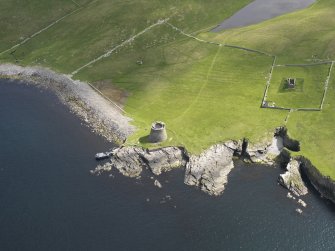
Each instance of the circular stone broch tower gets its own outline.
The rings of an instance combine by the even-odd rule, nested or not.
[[[160,121],[157,121],[153,123],[151,127],[151,131],[148,140],[152,143],[157,143],[165,141],[167,139],[167,135],[166,130],[165,123]]]

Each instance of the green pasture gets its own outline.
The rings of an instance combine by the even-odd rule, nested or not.
[[[273,58],[262,54],[200,42],[182,34],[163,23],[153,28],[105,58],[81,70],[74,78],[90,82],[108,94],[106,86],[110,86],[126,97],[123,107],[139,130],[127,140],[127,144],[138,144],[148,147],[161,146],[147,144],[145,140],[153,120],[163,120],[167,124],[169,139],[161,145],[183,145],[192,153],[198,153],[213,144],[227,140],[247,138],[253,143],[271,137],[275,127],[284,125],[288,112],[284,111],[260,108]],[[263,51],[277,56],[277,64],[311,64],[335,59],[335,2],[331,0],[319,0],[307,9],[275,18],[255,25],[213,33],[207,31],[251,1],[219,0],[203,1],[199,0],[171,1],[152,0],[126,1],[117,0],[73,1],[58,0],[54,1],[28,0],[23,5],[13,0],[8,1],[0,0],[0,22],[2,26],[0,44],[0,51],[4,51],[65,15],[77,10],[63,20],[14,50],[0,55],[0,63],[10,62],[22,65],[34,65],[48,67],[56,71],[68,74],[107,52],[161,19],[170,18],[169,22],[185,31],[205,40],[230,44]],[[335,158],[333,154],[335,147],[335,79],[332,74],[322,112],[291,112],[286,125],[291,136],[301,142],[301,154],[307,156],[324,174],[335,178]],[[276,105],[292,108],[318,108],[321,102],[329,65],[297,67],[278,66],[274,69],[267,100],[275,101]],[[298,78],[297,90],[283,91],[283,79],[288,77]]]
[[[320,106],[324,91],[326,78],[329,70],[330,64],[324,64],[326,65],[304,66],[283,66],[275,67],[273,73],[268,93],[268,100],[275,102],[276,106],[281,107],[297,109],[298,108],[319,108]],[[297,80],[296,87],[292,89],[285,88],[285,84],[287,78],[294,78]]]

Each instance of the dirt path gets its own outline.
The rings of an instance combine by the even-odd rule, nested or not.
[[[197,95],[193,100],[191,104],[186,108],[182,114],[175,119],[176,120],[180,119],[181,118],[191,110],[194,105],[195,104],[197,103],[203,91],[208,84],[209,83],[209,79],[215,65],[217,58],[221,51],[222,46],[220,46],[217,51],[208,70],[206,77],[206,79],[200,89]]]

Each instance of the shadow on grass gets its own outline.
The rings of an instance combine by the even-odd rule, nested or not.
[[[139,139],[140,144],[141,143],[142,144],[146,144],[150,143],[149,140],[149,135],[147,135],[142,137]]]

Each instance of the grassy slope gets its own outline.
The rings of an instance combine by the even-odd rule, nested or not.
[[[167,26],[163,25],[156,27],[107,58],[81,71],[76,77],[96,83],[100,81],[107,81],[129,93],[125,109],[134,118],[134,122],[140,130],[130,139],[130,143],[136,143],[139,139],[147,145],[142,137],[147,136],[150,123],[157,119],[164,120],[168,124],[170,139],[165,145],[180,144],[185,145],[191,152],[198,152],[214,143],[232,138],[237,139],[244,137],[256,141],[269,136],[275,127],[283,124],[288,112],[259,109],[267,76],[272,61],[270,57],[234,49],[201,43],[181,35]],[[100,0],[83,9],[22,46],[17,51],[21,64],[40,64],[67,73],[72,71],[130,37],[161,18],[172,16],[171,22],[189,32],[199,30],[213,25],[250,1],[199,1],[194,0],[180,1],[114,1]],[[264,50],[278,56],[278,63],[310,63],[316,58],[335,58],[335,15],[335,4],[330,0],[321,0],[310,8],[296,13],[279,17],[257,25],[226,31],[218,34],[204,33],[198,35],[204,38]],[[331,156],[334,148],[335,131],[333,127],[335,106],[334,92],[335,77],[331,81],[324,111],[320,113],[293,112],[290,116],[288,127],[291,135],[302,142],[302,152],[325,174],[335,178],[335,158]],[[301,68],[295,74],[302,73],[307,81],[305,88],[311,85],[310,79],[322,79],[324,68],[319,71],[315,69]],[[15,44],[21,32],[14,31],[0,42],[4,45]],[[0,57],[0,63],[13,60],[8,53]],[[48,14],[50,21],[63,14],[62,12]],[[35,18],[36,27],[48,22]],[[284,72],[274,77],[275,82],[288,72]],[[140,66],[136,62],[139,58],[143,59],[144,64]],[[314,92],[305,91],[314,100]],[[68,1],[69,9],[76,8]],[[38,8],[37,14],[43,10],[43,6]],[[316,87],[318,98],[321,90]],[[57,5],[66,1],[55,1]]]
[[[233,0],[217,1],[213,0],[209,1],[192,0],[182,1],[172,0],[168,1],[156,0],[122,1],[123,0],[100,0],[92,1],[82,9],[51,28],[34,39],[17,49],[16,54],[19,59],[21,64],[39,64],[51,67],[65,73],[69,73],[96,57],[142,30],[159,19],[172,17],[171,21],[182,23],[184,28],[189,31],[207,27],[214,24],[218,17],[222,18],[227,17],[250,1],[251,0],[243,0],[235,4]],[[12,56],[6,55],[2,57],[5,60],[11,60]],[[42,0],[33,0],[37,3]],[[164,36],[170,36],[167,32]],[[16,43],[15,39],[11,43]],[[59,4],[63,1],[58,0]]]

